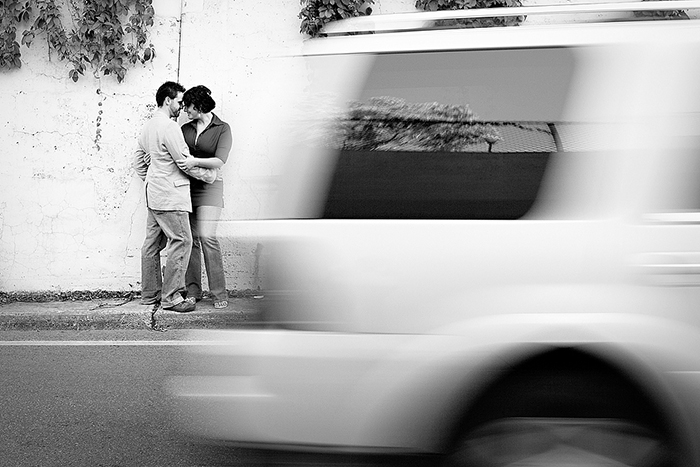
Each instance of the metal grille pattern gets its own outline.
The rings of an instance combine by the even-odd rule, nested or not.
[[[544,122],[481,122],[493,125],[500,134],[502,140],[490,145],[486,143],[475,144],[470,146],[470,151],[479,152],[509,153],[514,152],[564,152],[600,150],[602,145],[597,135],[600,130],[600,124],[565,122],[550,123]]]

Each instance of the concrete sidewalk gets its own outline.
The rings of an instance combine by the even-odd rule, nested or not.
[[[90,300],[78,300],[39,302],[18,302],[0,303],[0,330],[96,330],[127,329],[150,329],[156,331],[164,331],[170,329],[224,329],[252,325],[259,321],[261,303],[264,298],[229,298],[229,307],[220,311],[213,307],[213,301],[205,299],[199,302],[195,311],[188,313],[178,313],[153,306],[140,305],[139,297],[122,299],[117,298]]]

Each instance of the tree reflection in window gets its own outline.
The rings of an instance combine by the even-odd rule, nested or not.
[[[452,105],[436,103],[410,103],[396,97],[374,97],[365,102],[351,101],[347,116],[338,120],[332,145],[338,149],[360,151],[418,151],[451,152],[467,151],[476,144],[487,143],[490,147],[502,139],[498,131],[493,125],[477,121],[474,114],[468,105]]]

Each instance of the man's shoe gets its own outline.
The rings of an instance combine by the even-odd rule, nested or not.
[[[168,308],[163,308],[165,309],[180,313],[185,313],[190,312],[195,310],[195,304],[187,300],[185,300],[173,306]]]

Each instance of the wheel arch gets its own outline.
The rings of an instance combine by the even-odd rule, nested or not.
[[[683,411],[687,409],[677,391],[664,377],[657,364],[646,354],[620,343],[589,341],[543,342],[534,339],[498,343],[486,350],[480,358],[473,358],[474,354],[457,345],[437,358],[423,360],[420,365],[403,374],[399,382],[380,388],[370,383],[356,393],[363,402],[372,401],[361,409],[360,423],[356,427],[360,445],[383,446],[391,451],[442,454],[448,453],[461,432],[474,416],[476,409],[495,390],[505,391],[513,373],[526,374],[534,370],[546,369],[554,373],[574,354],[577,358],[572,370],[601,371],[604,376],[613,379],[612,389],[619,394],[633,393],[635,402],[627,408],[644,407],[652,409],[643,421],[662,425],[687,462],[683,465],[700,465],[696,438],[700,439],[700,427]],[[394,356],[375,368],[374,374],[386,374],[399,358]],[[438,336],[429,336],[436,339],[421,343],[418,353],[446,342]],[[465,338],[453,335],[448,337],[454,343]],[[420,341],[427,336],[417,336],[415,340]],[[417,353],[415,347],[409,356]],[[360,408],[354,400],[351,405]],[[366,381],[377,381],[371,377]]]
[[[498,357],[504,363],[502,371],[495,373],[481,369],[462,382],[460,393],[471,395],[454,401],[455,416],[445,429],[439,451],[446,454],[465,430],[487,420],[500,417],[538,415],[539,408],[533,409],[532,404],[547,399],[549,407],[542,408],[541,416],[565,416],[588,415],[594,417],[618,416],[626,417],[661,429],[678,450],[683,465],[700,465],[692,429],[671,389],[658,373],[637,355],[612,344],[588,343],[550,343],[519,349],[509,348]],[[603,382],[607,385],[595,394],[583,394],[582,398],[574,394],[557,394],[558,389],[573,389],[589,375],[597,375],[597,383]],[[514,401],[512,390],[538,390],[537,385],[546,390],[525,395],[525,400]],[[625,399],[603,399],[607,396],[623,396]],[[565,380],[570,377],[569,381],[561,382],[563,372]],[[550,381],[552,376],[561,381]],[[596,405],[602,401],[604,406]]]

